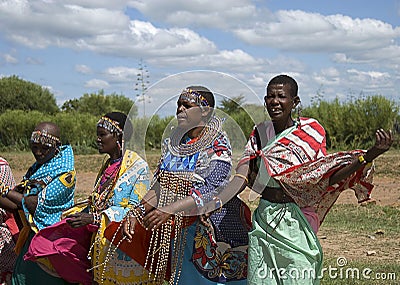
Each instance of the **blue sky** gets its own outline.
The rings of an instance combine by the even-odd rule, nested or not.
[[[23,79],[37,83],[50,89],[60,105],[66,100],[104,89],[106,94],[122,94],[136,100],[140,98],[134,89],[140,60],[145,63],[149,72],[150,90],[146,96],[147,112],[154,112],[162,101],[174,95],[186,86],[195,83],[215,88],[215,82],[226,96],[244,95],[248,103],[254,103],[263,97],[266,83],[275,75],[285,73],[294,77],[299,84],[299,94],[305,106],[318,91],[326,101],[336,98],[345,100],[352,96],[380,94],[399,102],[400,68],[400,2],[391,0],[379,1],[297,1],[266,1],[234,0],[226,1],[204,0],[130,0],[100,0],[96,1],[84,0],[0,0],[0,76],[16,75]],[[164,80],[168,76],[194,70],[206,70],[225,73],[241,82],[254,92],[242,92],[239,87],[232,89],[232,79],[226,80],[182,76],[182,81]],[[168,81],[174,88],[167,89]],[[141,113],[143,107],[138,103]]]

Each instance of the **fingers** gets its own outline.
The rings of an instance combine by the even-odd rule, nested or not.
[[[123,223],[121,231],[122,229],[122,235],[125,236],[129,243],[130,242],[132,241],[132,237],[130,227],[130,225],[129,216],[128,219],[126,219]]]
[[[127,217],[124,221],[121,229],[123,237],[124,235],[128,241],[129,242],[133,241],[132,240],[132,238],[135,232],[134,232],[136,221],[137,220],[133,217]]]
[[[158,210],[153,210],[153,211],[149,213],[144,217],[143,221],[143,225],[144,225],[146,229],[152,229],[157,223],[158,225],[158,217],[159,215],[155,212]]]
[[[386,131],[382,129],[378,129],[375,134],[376,140],[375,146],[379,149],[384,150],[386,150],[385,151],[389,149],[393,142],[393,135],[391,130],[390,129],[387,133]]]

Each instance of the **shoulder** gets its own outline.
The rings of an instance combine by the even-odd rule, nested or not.
[[[319,123],[319,121],[313,118],[300,117],[300,122],[301,128],[308,128],[310,127],[315,130],[321,133],[325,133],[324,127]]]
[[[0,166],[3,165],[4,165],[8,166],[9,164],[6,159],[5,159],[2,157],[0,157]]]
[[[127,168],[130,168],[134,166],[139,167],[137,166],[148,168],[148,165],[144,158],[142,158],[139,154],[134,151],[130,150],[126,150],[123,159],[123,164],[125,164]]]

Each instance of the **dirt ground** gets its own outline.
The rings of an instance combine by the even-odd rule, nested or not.
[[[349,260],[365,259],[367,258],[372,261],[396,261],[400,263],[400,237],[394,240],[386,238],[384,235],[374,236],[374,232],[371,236],[358,236],[351,232],[338,232],[333,235],[322,226],[318,234],[325,256],[336,257],[344,256]],[[383,205],[400,207],[400,185],[395,178],[375,177],[374,181],[375,187],[372,193],[372,201],[368,203],[374,203],[377,205]],[[93,172],[81,172],[77,174],[77,183],[76,190],[79,199],[84,199],[91,192],[95,178],[97,173]],[[345,190],[341,195],[336,203],[341,204],[358,204],[356,198],[351,190]],[[24,173],[17,170],[14,174],[16,181],[20,181]],[[249,193],[244,192],[242,196],[244,200],[248,199]]]

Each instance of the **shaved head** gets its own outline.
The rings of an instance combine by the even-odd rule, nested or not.
[[[41,122],[35,127],[35,131],[47,132],[47,133],[56,137],[59,139],[60,137],[60,130],[58,126],[54,123],[50,122]]]

